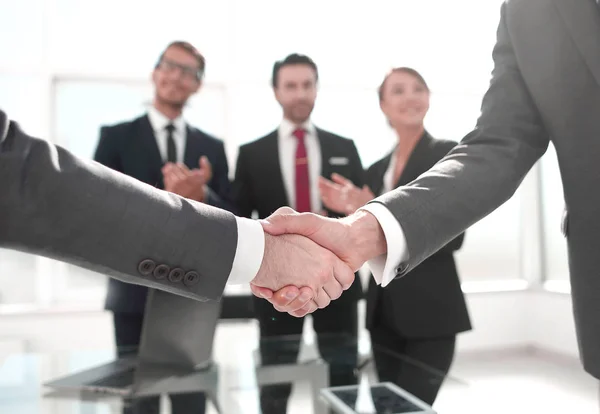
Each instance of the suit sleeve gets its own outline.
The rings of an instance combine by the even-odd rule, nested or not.
[[[102,127],[100,130],[100,137],[94,156],[94,160],[104,165],[105,166],[117,171],[122,172],[122,168],[117,138],[114,134],[111,134],[111,129],[107,127]]]
[[[407,186],[399,188],[374,200],[386,206],[399,223],[407,242],[407,251],[402,262],[396,264],[397,276],[403,275],[455,238],[473,224],[489,214],[513,195],[528,171],[547,149],[549,138],[539,114],[520,72],[507,27],[507,3],[503,3],[497,37],[497,42],[493,52],[494,68],[490,85],[482,103],[482,111],[475,130],[469,134],[438,164]]]
[[[230,274],[236,253],[238,237],[236,219],[233,214],[159,190],[105,167],[97,162],[79,159],[60,147],[54,146],[43,140],[30,137],[21,132],[16,123],[12,123],[0,150],[0,216],[0,246],[56,259],[107,275],[126,282],[148,286],[199,300],[216,300],[220,298]]]
[[[465,231],[458,236],[453,239],[447,244],[441,248],[439,252],[442,252],[451,254],[460,249],[464,243]],[[452,142],[447,144],[443,143],[440,149],[440,160],[451,151],[456,145]]]
[[[236,210],[236,214],[243,217],[251,218],[252,214],[255,209],[254,199],[251,178],[250,170],[247,164],[248,160],[248,156],[244,147],[240,147],[236,165],[235,178],[232,187],[232,197]]]

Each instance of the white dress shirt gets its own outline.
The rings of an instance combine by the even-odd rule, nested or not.
[[[286,192],[290,207],[296,209],[295,174],[295,158],[298,140],[293,134],[297,126],[288,120],[284,118],[278,129],[278,147],[280,167]],[[317,213],[322,210],[322,205],[318,185],[318,179],[321,174],[321,150],[315,126],[309,120],[300,126],[307,132],[304,139],[307,153],[309,173],[310,199],[311,211]]]
[[[248,284],[256,275],[261,265],[264,252],[264,232],[261,225],[257,221],[239,217],[236,217],[236,221],[238,234],[238,242],[231,271],[228,280],[227,284]],[[169,119],[155,108],[151,106],[148,110],[148,117],[154,132],[160,154],[165,163],[167,160],[167,135],[166,126],[171,122],[174,126],[173,136],[176,146],[176,152],[177,162],[183,162],[187,136],[186,129],[186,124],[182,116],[172,120]]]
[[[236,221],[238,233],[238,242],[231,271],[227,283],[228,285],[247,284],[255,277],[259,270],[264,256],[265,236],[264,231],[260,223],[256,220],[236,216]]]
[[[166,128],[168,124],[172,123],[175,128],[173,132],[173,136],[176,147],[176,154],[177,162],[183,162],[187,137],[185,120],[180,116],[173,120],[171,120],[152,106],[148,110],[148,118],[153,129],[158,148],[163,162],[167,162],[167,142],[168,134]]]

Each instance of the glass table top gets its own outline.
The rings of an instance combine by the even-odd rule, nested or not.
[[[311,341],[300,335],[273,337],[257,341],[242,337],[216,352],[214,366],[219,376],[215,383],[215,397],[221,413],[260,414],[259,391],[261,386],[293,382],[296,388],[290,406],[289,413],[299,412],[310,413],[328,412],[322,389],[330,385],[329,380],[342,371],[350,383],[356,388],[354,406],[358,412],[373,413],[374,402],[369,389],[378,383],[373,356],[374,352],[388,355],[388,361],[398,361],[404,369],[411,369],[414,374],[441,388],[433,408],[439,413],[463,413],[464,404],[468,399],[470,384],[463,380],[444,373],[414,358],[391,349],[371,345],[365,336],[358,340],[349,336],[329,334],[320,336],[317,340]],[[24,353],[0,355],[0,412],[14,414],[57,413],[86,413],[105,414],[120,413],[129,402],[120,396],[49,389],[43,385],[49,381],[113,361],[117,353],[115,349],[101,349],[64,352]],[[169,401],[164,392],[159,406],[161,414],[170,413]],[[218,413],[212,403],[207,403],[207,414]],[[180,377],[181,372],[174,372],[165,376]]]

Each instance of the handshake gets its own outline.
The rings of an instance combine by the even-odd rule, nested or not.
[[[288,207],[281,208],[261,223],[265,232],[265,249],[260,269],[251,283],[252,294],[270,301],[278,311],[287,312],[294,316],[300,317],[328,305],[352,285],[356,272],[366,261],[385,253],[387,249],[385,237],[377,219],[369,212],[356,209],[375,197],[367,187],[360,189],[342,176],[334,174],[331,181],[320,177],[319,188],[323,204],[333,211],[349,215],[341,219],[333,219],[310,213],[298,213]],[[206,157],[200,157],[199,168],[191,170],[182,164],[167,163],[162,170],[166,190],[203,203],[207,195],[207,185],[212,177],[212,167]]]
[[[318,309],[326,307],[352,285],[357,270],[367,261],[386,253],[387,247],[384,233],[375,216],[364,210],[358,210],[349,216],[339,219],[333,219],[310,213],[298,213],[288,207],[283,207],[266,219],[261,221],[265,234],[265,249],[262,263],[256,276],[251,282],[251,288],[254,295],[265,299],[272,303],[278,311],[301,317]]]

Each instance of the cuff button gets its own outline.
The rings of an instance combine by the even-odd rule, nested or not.
[[[173,283],[178,283],[182,281],[184,277],[185,273],[183,269],[179,268],[175,268],[173,269],[172,269],[168,276],[169,281]]]
[[[183,280],[184,285],[188,287],[191,287],[195,285],[199,282],[200,277],[198,273],[193,271],[189,271],[191,272],[186,273]]]
[[[169,266],[165,265],[166,264],[157,265],[154,271],[153,274],[156,279],[162,279],[166,278],[169,273],[170,269]]]
[[[138,266],[138,272],[143,275],[146,276],[150,275],[154,270],[156,266],[156,265],[154,261],[150,259],[146,259],[141,262]]]

